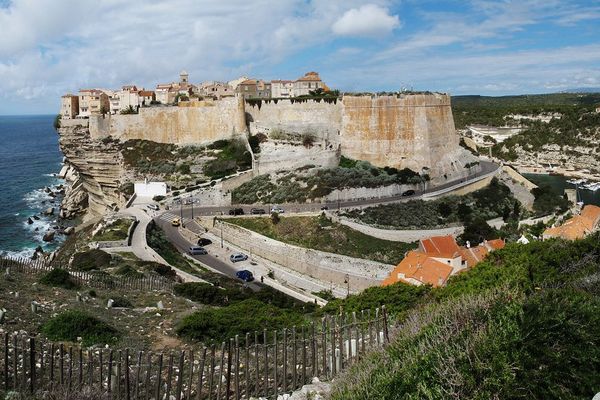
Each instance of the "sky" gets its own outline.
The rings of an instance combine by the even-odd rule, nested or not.
[[[231,80],[243,75],[265,79],[296,79],[308,71],[318,71],[328,86],[345,91],[395,91],[403,89],[426,90],[463,94],[497,95],[558,92],[573,88],[600,87],[600,1],[538,0],[366,0],[125,0],[0,0],[0,114],[51,114],[59,112],[60,95],[84,88],[119,88],[127,83],[152,89],[158,83],[176,81],[181,70],[188,71],[192,84],[208,80]]]

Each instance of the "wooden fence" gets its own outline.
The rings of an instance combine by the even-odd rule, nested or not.
[[[58,390],[99,392],[109,399],[122,399],[167,400],[173,397],[177,400],[186,399],[247,399],[254,397],[276,398],[278,394],[288,393],[318,377],[323,380],[330,379],[360,359],[371,349],[383,346],[389,342],[387,310],[383,306],[381,311],[354,313],[350,315],[326,316],[319,323],[277,331],[257,332],[199,349],[168,352],[153,352],[124,349],[84,348],[58,343],[44,343],[37,339],[23,334],[4,334],[0,348],[0,390],[27,393]]]
[[[111,275],[99,272],[87,272],[68,270],[75,283],[100,289],[117,289],[140,290],[172,290],[173,286],[176,282],[159,276],[129,277]],[[56,268],[64,268],[58,265],[54,265],[38,260],[33,260],[20,258],[0,257],[0,271],[13,271],[31,275],[44,274]]]

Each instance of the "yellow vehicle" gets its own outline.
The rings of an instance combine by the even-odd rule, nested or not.
[[[181,222],[180,223],[180,218],[175,218],[171,221],[171,225],[176,227],[179,226],[180,226]]]

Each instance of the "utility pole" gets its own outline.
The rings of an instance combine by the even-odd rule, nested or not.
[[[349,295],[350,288],[349,290],[350,283],[349,280],[349,275],[347,274],[345,274],[345,279],[344,283],[348,284],[347,285],[347,298]]]
[[[221,240],[221,248],[225,247],[224,246],[223,241],[223,225],[222,221],[218,221],[220,222],[220,226]]]
[[[193,222],[194,219],[194,202],[193,193],[191,196],[191,218]]]

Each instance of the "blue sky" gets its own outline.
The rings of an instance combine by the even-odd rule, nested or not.
[[[268,79],[295,79],[310,70],[316,70],[330,86],[345,91],[391,91],[407,88],[463,94],[495,95],[556,92],[571,88],[600,87],[600,1],[536,0],[505,1],[359,0],[168,0],[0,0],[0,114],[56,113],[60,95],[86,87],[115,88],[132,83],[152,89],[159,82],[175,81],[181,68],[188,70],[192,83],[207,80],[230,80],[243,75]]]

